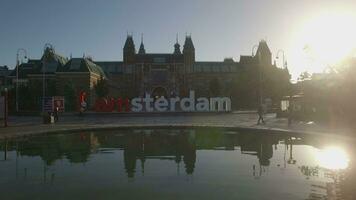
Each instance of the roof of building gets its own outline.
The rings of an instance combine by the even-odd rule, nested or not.
[[[8,66],[4,65],[6,66],[0,66],[0,71],[8,71],[9,70]]]
[[[124,45],[124,51],[131,51],[135,52],[135,46],[132,35],[128,35]]]
[[[259,53],[264,54],[266,53],[271,54],[271,52],[268,46],[266,41],[265,40],[261,40],[259,43],[256,54],[257,56]]]
[[[63,66],[68,62],[68,59],[58,54],[54,53],[52,55],[52,59],[53,59]]]
[[[96,64],[99,65],[106,74],[118,74],[123,73],[123,65],[124,65],[122,61],[95,61]]]
[[[22,77],[26,76],[28,74],[43,74],[43,70],[46,74],[53,74],[58,70],[64,66],[68,61],[68,59],[60,55],[55,53],[53,49],[49,49],[47,48],[41,58],[42,59],[29,59],[27,63],[24,63],[19,66],[19,76]],[[13,72],[10,76],[17,76],[15,71],[15,75]],[[44,65],[44,70],[43,68]],[[16,71],[16,67],[15,70]]]
[[[183,63],[184,59],[182,54],[169,54],[155,53],[151,53],[149,54],[137,54],[135,55],[135,59],[136,63],[141,63],[139,62],[146,63]]]
[[[191,36],[186,36],[185,42],[183,46],[183,52],[184,52],[189,49],[190,50],[195,50],[195,49]]]
[[[240,57],[240,61],[238,61],[242,64],[255,64],[257,60],[254,58],[256,57],[250,56],[241,55]]]
[[[239,63],[235,62],[219,62],[212,61],[208,62],[195,62],[194,64],[191,72],[204,72],[208,73],[223,72],[236,72],[238,68],[239,65],[240,67]]]
[[[25,77],[29,74],[34,74],[39,73],[39,69],[41,64],[41,60],[36,60],[30,59],[26,62],[28,63],[23,63],[19,65],[18,73],[18,77],[21,78],[27,78]],[[15,68],[9,75],[9,76],[16,77],[17,75],[17,67],[15,67]]]
[[[55,73],[58,69],[59,68],[63,67],[68,61],[68,59],[58,54],[52,49],[47,48],[41,58],[41,63],[45,63],[45,70],[43,70],[47,73]],[[42,67],[42,65],[40,65],[40,69],[38,70],[42,73],[43,72]]]
[[[0,66],[0,76],[8,76],[12,71],[13,70],[9,70],[8,66],[4,65],[6,66]]]
[[[178,39],[177,41],[174,45],[174,50],[173,54],[181,54],[180,45],[178,42]]]
[[[106,76],[102,68],[98,65],[91,61],[90,59],[86,58],[71,58],[67,63],[67,64],[57,70],[57,72],[90,72],[95,73],[103,77],[107,77]]]

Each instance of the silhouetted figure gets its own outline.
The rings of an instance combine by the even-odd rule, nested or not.
[[[270,164],[270,160],[273,156],[273,149],[272,145],[268,139],[265,139],[260,145],[260,150],[259,148],[257,156],[259,159],[260,165],[265,166],[269,166]]]
[[[87,104],[84,100],[80,105],[80,111],[79,115],[82,116],[83,116],[84,113],[86,109],[87,105]]]
[[[136,171],[136,159],[140,157],[144,157],[144,153],[142,148],[143,146],[143,141],[141,136],[139,135],[130,135],[132,136],[128,136],[128,139],[124,147],[124,162],[125,168],[127,175],[128,178],[134,178]]]
[[[6,139],[4,142],[4,159],[6,162],[7,158],[7,149],[8,143]]]
[[[124,152],[124,160],[125,168],[128,178],[133,178],[135,174],[136,170],[136,159],[135,150],[132,151],[132,149],[125,149]]]
[[[195,134],[193,133],[188,133],[183,135],[184,137],[184,139],[181,144],[182,144],[183,156],[183,162],[185,165],[185,170],[187,175],[192,175],[194,172],[196,160],[196,151],[195,138]]]
[[[260,124],[261,121],[264,125],[265,123],[263,116],[264,112],[263,107],[262,105],[259,105],[257,112],[259,117],[258,120],[257,124]]]
[[[57,122],[58,120],[58,116],[59,108],[57,107],[55,107],[53,114],[54,112],[54,121]]]
[[[52,112],[47,112],[47,115],[45,117],[45,124],[49,124],[53,122],[51,122],[53,114]]]
[[[184,165],[185,163],[186,174],[190,175],[194,173],[195,164],[196,160],[196,152],[195,147],[190,147],[192,148],[187,149],[184,154],[183,159]]]

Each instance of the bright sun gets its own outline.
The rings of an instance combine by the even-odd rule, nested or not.
[[[318,162],[319,165],[324,168],[329,169],[336,170],[340,169],[344,169],[348,167],[349,159],[347,154],[343,149],[336,147],[331,147],[324,149],[320,150],[316,150],[316,158]]]
[[[314,17],[307,19],[295,32],[295,37],[291,49],[293,49],[291,57],[294,57],[294,63],[299,66],[293,66],[297,69],[298,73],[305,71],[314,72],[321,72],[328,66],[332,66],[355,50],[356,46],[356,16],[354,13],[339,12],[335,13],[320,14]]]

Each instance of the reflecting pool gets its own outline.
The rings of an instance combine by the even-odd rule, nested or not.
[[[43,135],[4,140],[0,140],[0,199],[198,199],[344,199],[356,199],[355,185],[356,181],[355,164],[356,148],[352,141],[316,136],[279,135],[267,133],[249,133],[232,130],[211,129],[130,129]]]

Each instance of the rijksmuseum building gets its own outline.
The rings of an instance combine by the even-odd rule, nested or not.
[[[265,40],[260,41],[257,49],[254,55],[240,56],[239,63],[230,58],[218,62],[204,61],[197,61],[195,57],[196,51],[192,38],[187,35],[182,49],[178,41],[173,45],[170,53],[150,53],[146,51],[143,40],[137,49],[132,36],[128,34],[123,49],[123,61],[97,61],[85,56],[78,58],[66,58],[58,54],[50,45],[45,48],[43,56],[39,59],[31,59],[19,66],[19,84],[27,84],[37,81],[38,87],[42,87],[43,74],[48,85],[50,81],[54,87],[46,89],[46,94],[55,89],[55,95],[65,96],[65,87],[71,87],[78,94],[84,90],[88,95],[88,104],[93,105],[96,98],[95,86],[100,79],[106,79],[109,90],[109,97],[144,97],[147,93],[154,97],[163,96],[168,98],[176,96],[183,97],[189,95],[189,90],[194,90],[196,97],[226,96],[232,98],[234,109],[234,99],[243,99],[243,97],[250,96],[245,103],[258,102],[261,97],[275,99],[281,86],[288,86],[290,77],[287,67],[279,68],[272,62],[272,54]],[[9,76],[13,83],[16,78],[16,69]],[[238,106],[240,100],[236,100]]]

